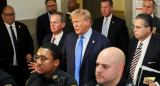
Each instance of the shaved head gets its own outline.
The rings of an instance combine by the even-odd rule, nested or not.
[[[125,61],[125,56],[123,52],[118,48],[114,47],[111,47],[107,48],[101,51],[98,56],[96,63],[96,71],[95,76],[96,74],[96,79],[98,83],[103,85],[104,86],[116,86],[120,80],[124,69]]]

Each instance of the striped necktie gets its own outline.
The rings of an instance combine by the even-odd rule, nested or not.
[[[131,64],[129,73],[127,81],[130,83],[133,83],[133,79],[136,66],[138,62],[139,58],[141,54],[142,47],[143,43],[140,43],[136,50],[133,58]]]

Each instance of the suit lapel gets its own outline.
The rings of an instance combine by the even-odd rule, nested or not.
[[[150,59],[150,54],[151,56],[154,49],[154,41],[155,43],[154,39],[153,34],[148,45],[145,56],[144,57],[143,64],[141,65],[147,65]]]
[[[22,27],[22,26],[17,24],[17,22],[15,22],[15,25],[17,33],[17,42],[20,42],[18,41],[19,37],[19,35],[20,33],[21,35],[20,30]]]
[[[89,41],[87,45],[87,47],[84,54],[81,67],[82,67],[84,63],[88,57],[88,56],[93,49],[93,47],[96,42],[96,37],[93,30],[92,29],[92,34]]]
[[[103,22],[104,18],[103,16],[100,20],[100,24],[99,22],[100,26],[101,29],[97,28],[101,31],[97,31],[101,33],[102,32]]]
[[[106,37],[109,37],[113,29],[112,29],[114,26],[115,21],[113,20],[115,20],[115,16],[113,14],[110,22],[110,24],[108,32],[108,36]]]

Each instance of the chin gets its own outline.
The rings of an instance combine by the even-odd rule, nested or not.
[[[38,74],[43,74],[43,71],[37,71]]]

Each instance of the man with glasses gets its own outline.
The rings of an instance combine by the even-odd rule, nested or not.
[[[126,74],[126,78],[128,82],[133,84],[135,85],[136,83],[138,72],[141,66],[144,65],[149,67],[160,71],[160,48],[159,43],[160,45],[160,39],[156,36],[152,34],[153,25],[152,24],[152,17],[150,15],[146,14],[140,14],[136,17],[133,28],[135,38],[133,38],[130,40],[129,47],[128,58],[127,70],[125,74]],[[160,86],[157,84],[160,84],[160,79],[156,79],[155,81],[148,80],[144,81],[146,82],[150,85],[148,86]]]
[[[61,50],[57,45],[49,43],[46,43],[41,46],[37,52],[37,55],[34,56],[34,59],[35,63],[32,62],[30,65],[31,66],[33,66],[29,69],[34,69],[33,73],[34,72],[37,72],[30,76],[30,77],[26,84],[26,86],[72,86],[72,85],[76,86],[77,84],[76,80],[72,76],[65,72],[59,69],[59,65],[62,58],[62,52]]]
[[[24,84],[27,79],[29,75],[29,72],[27,64],[28,63],[32,60],[33,48],[33,41],[28,29],[27,26],[22,23],[15,21],[15,14],[14,9],[10,6],[8,5],[4,7],[3,10],[2,14],[1,14],[3,21],[4,22],[0,23],[0,53],[1,51],[0,58],[0,68],[1,68],[7,72],[11,75],[12,75],[15,80],[19,86],[24,86]]]
[[[39,45],[42,45],[43,41],[43,39],[46,35],[51,34],[52,34],[51,30],[50,29],[50,21],[51,15],[52,13],[57,11],[57,7],[56,0],[47,0],[45,1],[46,7],[48,12],[44,14],[43,14],[37,18],[37,37]]]

